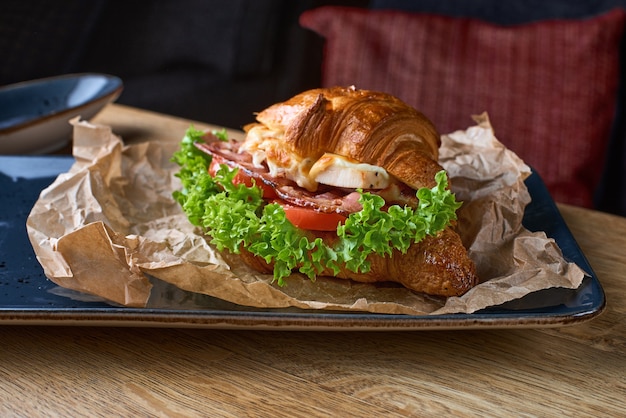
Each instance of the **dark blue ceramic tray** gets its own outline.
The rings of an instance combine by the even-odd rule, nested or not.
[[[556,240],[568,260],[576,263],[589,274],[578,289],[551,289],[534,293],[518,300],[470,314],[424,316],[308,311],[293,309],[259,309],[238,306],[206,296],[187,293],[164,283],[155,282],[155,291],[166,293],[171,303],[169,307],[128,308],[114,306],[59,287],[47,279],[35,256],[26,232],[26,219],[41,190],[51,184],[58,174],[67,171],[73,162],[71,157],[0,157],[0,324],[26,324],[140,326],[223,328],[325,330],[418,330],[441,329],[558,327],[587,321],[601,313],[605,306],[605,295],[598,280],[562,218],[539,176],[535,173],[526,181],[533,200],[526,210],[524,224],[529,230],[543,230]]]

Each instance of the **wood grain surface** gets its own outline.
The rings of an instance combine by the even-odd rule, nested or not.
[[[626,218],[560,204],[562,214],[600,280],[607,297],[607,311],[590,322],[562,328],[537,329],[396,332],[304,332],[86,327],[2,326],[0,348],[0,416],[55,416],[228,417],[391,416],[540,416],[613,417],[626,416]],[[178,140],[190,122],[113,104],[96,119],[110,124],[128,141],[157,137],[162,140]]]

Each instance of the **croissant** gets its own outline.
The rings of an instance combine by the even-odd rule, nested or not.
[[[417,207],[416,190],[425,187],[430,189],[437,185],[436,176],[443,168],[437,163],[440,138],[435,127],[423,114],[395,97],[384,93],[345,87],[308,90],[282,103],[275,104],[260,112],[253,123],[244,128],[248,135],[243,143],[217,141],[196,146],[213,156],[213,160],[238,168],[257,183],[269,189],[285,209],[290,205],[314,210],[318,213],[347,215],[362,210],[354,198],[357,193],[345,184],[319,183],[309,175],[314,164],[330,153],[341,168],[349,171],[354,176],[368,170],[363,176],[389,176],[388,181],[371,192],[383,197],[386,205]],[[394,248],[390,257],[371,252],[366,258],[370,269],[366,272],[355,272],[340,264],[338,272],[327,267],[319,274],[362,282],[397,282],[412,290],[438,296],[459,296],[478,283],[475,267],[452,223],[444,229],[410,245],[406,253]],[[244,262],[260,272],[271,273],[274,268],[273,260],[255,255],[242,245],[239,251]],[[302,227],[308,239],[321,238],[331,249],[339,240],[334,221],[334,230]],[[305,257],[303,263],[311,261]]]

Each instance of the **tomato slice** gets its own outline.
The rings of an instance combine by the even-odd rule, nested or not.
[[[268,199],[272,199],[277,197],[275,190],[270,186],[266,184],[260,179],[253,179],[253,177],[247,174],[243,169],[239,168],[238,172],[233,179],[233,184],[237,185],[239,184],[243,184],[247,187],[252,187],[254,184],[262,190],[262,197]],[[208,172],[211,176],[215,176],[219,168],[220,164],[214,157],[210,164]]]
[[[345,222],[346,217],[336,213],[328,213],[320,212],[314,209],[292,205],[279,199],[274,189],[259,179],[258,180],[247,174],[243,169],[239,169],[233,180],[233,184],[245,184],[248,188],[254,184],[262,190],[263,198],[268,199],[277,199],[273,201],[280,204],[283,208],[287,219],[295,226],[302,229],[317,231],[334,231],[340,223]],[[209,167],[209,173],[212,177],[217,173],[220,163],[214,158]]]
[[[336,213],[328,213],[320,212],[314,209],[291,205],[282,201],[277,202],[283,207],[287,219],[295,226],[302,229],[320,231],[335,231],[338,225],[346,221],[346,217]]]

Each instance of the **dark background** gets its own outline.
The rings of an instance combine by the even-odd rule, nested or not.
[[[57,1],[35,0],[2,0],[0,8],[0,85],[68,73],[87,72],[102,72],[122,77],[125,88],[117,102],[237,129],[253,120],[255,112],[304,90],[320,86],[323,40],[298,25],[298,17],[305,10],[327,4],[377,8],[389,8],[478,18],[500,24],[514,24],[553,18],[578,18],[596,15],[617,6],[626,8],[626,0],[376,0],[369,1],[271,0],[71,0]],[[624,122],[625,87],[623,82],[619,94],[617,115],[607,161],[605,180],[598,189],[596,205],[600,210],[626,215],[625,170],[622,163],[626,155],[626,128]]]

